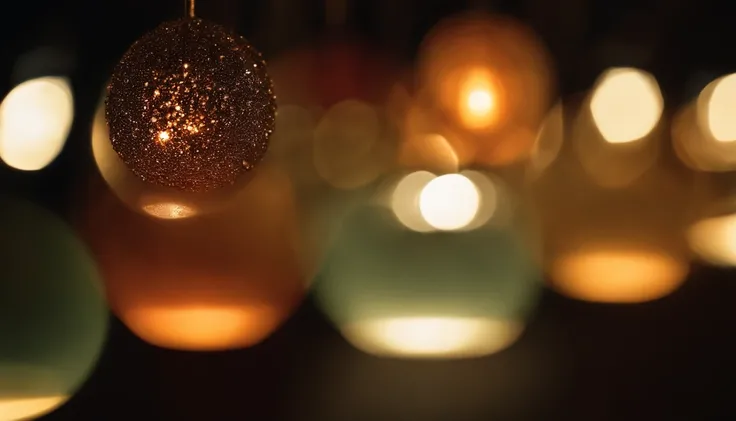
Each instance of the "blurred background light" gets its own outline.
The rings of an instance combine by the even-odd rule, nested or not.
[[[607,71],[601,76],[593,93],[590,104],[590,109],[596,125],[605,140],[611,143],[625,143],[639,140],[651,132],[658,123],[663,111],[663,99],[655,78],[650,74],[638,69],[630,68],[615,68]]]
[[[674,148],[678,157],[689,167],[699,171],[723,173],[733,171],[736,167],[736,126],[733,122],[733,102],[732,95],[736,86],[736,75],[732,74],[715,79],[702,89],[696,100],[687,103],[676,113],[671,130]]]
[[[226,207],[216,213],[177,221],[153,219],[131,211],[116,199],[100,179],[93,180],[90,196],[96,198],[79,214],[79,220],[104,273],[111,308],[135,334],[145,341],[164,348],[198,351],[208,351],[248,347],[263,341],[287,319],[306,293],[307,277],[301,256],[301,234],[298,225],[292,185],[288,176],[280,169],[264,161],[250,184]]]
[[[478,190],[470,179],[460,174],[446,174],[432,180],[423,187],[419,199],[419,207],[423,217],[433,227],[440,230],[450,231],[460,229],[470,224],[478,212],[480,202]]]
[[[689,227],[687,233],[690,246],[693,252],[703,261],[713,265],[725,267],[736,266],[736,209],[734,205],[733,197],[729,197],[720,202],[716,200],[712,205],[705,209],[700,219]]]
[[[396,185],[393,191],[391,205],[393,211],[399,222],[409,229],[419,232],[426,232],[433,231],[435,228],[428,223],[422,215],[419,206],[419,198],[425,186],[437,176],[427,171],[418,171],[402,177]]]
[[[557,289],[569,296],[588,301],[623,303],[645,302],[662,297],[677,289],[684,280],[689,270],[687,262],[677,256],[670,256],[666,250],[660,250],[640,244],[603,244],[590,243],[573,252],[558,257],[553,264],[550,273]]]
[[[481,68],[469,71],[460,83],[458,108],[460,111],[460,118],[465,126],[472,129],[483,129],[497,124],[497,121],[501,113],[499,109],[504,103],[500,103],[503,99],[501,88],[494,80],[493,75],[487,70]]]
[[[0,400],[0,419],[7,421],[12,421],[27,420],[47,413],[58,407],[65,402],[67,398],[62,395],[57,397],[19,399],[6,399]]]
[[[698,222],[691,227],[689,231],[689,240],[692,248],[699,256],[710,263],[725,266],[732,266],[736,265],[736,215],[725,215],[723,216],[709,218]]]
[[[570,136],[579,161],[589,178],[601,187],[616,189],[622,189],[634,183],[655,165],[666,141],[662,120],[663,102],[657,82],[652,75],[641,70],[633,68],[614,68],[606,71],[599,78],[592,92],[581,99],[583,104],[577,107],[573,127],[565,136]]]
[[[476,153],[475,145],[466,141],[466,137],[443,122],[443,115],[424,104],[418,99],[410,98],[405,109],[395,110],[395,115],[401,120],[401,142],[398,160],[400,165],[405,168],[425,169],[441,173],[457,172],[461,168],[467,166],[472,162]]]
[[[87,378],[97,362],[105,340],[108,324],[108,314],[96,266],[83,245],[63,222],[45,211],[30,204],[3,198],[0,202],[0,223],[3,235],[0,241],[0,262],[5,272],[0,288],[0,398],[0,421],[11,421],[33,419],[51,411],[68,400]]]
[[[707,102],[703,103],[699,111],[704,114],[703,122],[715,140],[721,142],[731,142],[736,141],[736,119],[734,119],[734,112],[736,109],[736,74],[731,74],[718,79],[711,88],[710,97]]]
[[[646,181],[622,191],[597,190],[580,182],[568,182],[564,188],[547,184],[537,194],[544,227],[546,265],[552,286],[565,295],[586,301],[620,303],[649,301],[663,297],[677,289],[686,279],[689,272],[689,253],[684,231],[690,221],[689,193],[692,187],[684,179],[679,187],[674,181],[665,182],[646,179]],[[558,178],[556,183],[563,183],[563,178]]]
[[[315,129],[313,158],[315,167],[319,175],[328,183],[335,188],[349,190],[363,186],[373,181],[387,169],[393,157],[392,139],[387,132],[386,121],[382,121],[377,110],[368,104],[352,100],[338,103],[327,111]]]
[[[484,319],[441,317],[405,317],[373,320],[343,327],[342,331],[348,339],[360,349],[375,355],[387,354],[435,357],[439,355],[488,355],[505,348],[519,337],[523,330],[523,324],[516,325],[512,323]]]
[[[379,184],[361,192],[362,201],[350,210],[335,227],[336,233],[314,287],[321,307],[350,342],[363,351],[380,356],[415,358],[456,358],[475,357],[499,351],[514,342],[521,332],[539,291],[539,271],[528,243],[515,224],[495,225],[487,223],[468,231],[467,225],[479,211],[479,190],[468,177],[458,174],[435,177],[431,173],[415,172],[404,178],[392,192],[391,204],[395,208],[399,194],[407,194],[406,203],[415,205],[413,217],[418,213],[433,230],[409,230],[391,215],[391,209],[380,205],[381,189],[391,189],[395,184]],[[456,201],[449,213],[443,212],[444,203],[434,209],[442,195],[446,202],[457,193],[456,181],[470,202]],[[461,227],[465,230],[443,231]]]
[[[546,169],[555,161],[561,149],[564,140],[566,127],[564,119],[564,110],[560,101],[551,108],[543,121],[536,138],[528,163],[528,174],[531,179],[535,179],[543,174]]]
[[[210,350],[227,349],[236,345],[256,343],[269,335],[282,316],[277,311],[266,306],[238,306],[193,304],[194,305],[150,306],[135,307],[125,312],[124,317],[132,331],[136,332],[141,338],[162,346],[193,350]]]
[[[319,121],[319,112],[296,105],[280,105],[276,118],[276,127],[271,139],[268,153],[271,160],[278,162],[280,167],[284,169],[289,175],[296,188],[302,190],[308,190],[324,182],[315,167],[314,159],[308,159],[315,156],[315,129]]]
[[[68,79],[60,77],[42,77],[24,82],[14,88],[5,98],[0,106],[0,157],[8,165],[14,168],[27,171],[36,171],[48,166],[61,152],[69,134],[74,116],[74,104],[72,91]]]
[[[483,226],[496,214],[499,199],[502,195],[499,192],[498,180],[494,181],[488,175],[478,171],[465,170],[460,173],[445,174],[439,177],[429,171],[418,171],[402,176],[393,189],[389,205],[399,222],[411,230],[419,232],[470,230]]]
[[[733,171],[736,167],[736,129],[730,116],[733,112],[733,103],[731,97],[736,85],[736,75],[731,74],[718,78],[709,83],[699,94],[697,99],[686,104],[675,115],[671,130],[673,145],[678,157],[690,168],[701,171],[722,173]]]
[[[531,29],[509,17],[495,16],[477,12],[467,12],[446,19],[437,24],[424,39],[420,49],[418,68],[418,96],[439,110],[445,119],[464,133],[461,142],[469,144],[462,149],[474,150],[473,162],[499,166],[507,165],[527,157],[534,143],[534,135],[549,105],[553,89],[553,78],[549,56],[544,46]]]

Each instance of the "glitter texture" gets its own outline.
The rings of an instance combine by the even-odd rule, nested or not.
[[[272,83],[261,55],[242,37],[232,33],[219,25],[196,18],[187,18],[164,23],[135,42],[125,54],[115,70],[108,87],[106,102],[106,116],[113,148],[129,168],[144,181],[190,192],[204,192],[234,184],[238,176],[252,169],[263,157],[267,149],[269,138],[274,129],[276,106]]]

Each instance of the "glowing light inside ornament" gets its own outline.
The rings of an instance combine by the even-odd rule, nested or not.
[[[196,210],[188,206],[174,203],[156,203],[143,206],[142,209],[148,214],[160,219],[179,219],[188,218],[196,214]]]
[[[500,351],[516,341],[524,329],[521,323],[480,318],[444,317],[401,317],[395,318],[364,321],[344,327],[343,332],[352,343],[365,352],[376,355],[410,355],[416,358],[427,357],[470,357],[486,355]]]

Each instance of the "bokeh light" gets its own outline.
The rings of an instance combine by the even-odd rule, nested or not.
[[[562,147],[565,136],[566,127],[564,119],[564,108],[560,102],[550,109],[541,126],[536,139],[532,152],[529,157],[528,174],[532,180],[542,175],[546,169],[555,161]]]
[[[0,219],[3,235],[0,241],[0,262],[5,272],[0,288],[0,395],[0,421],[11,421],[33,419],[53,410],[68,400],[87,378],[96,363],[104,343],[108,325],[108,314],[96,266],[83,245],[63,222],[47,212],[30,204],[3,198],[0,202]]]
[[[498,166],[507,165],[527,157],[534,143],[534,136],[551,100],[553,80],[549,56],[545,48],[532,30],[511,18],[488,15],[476,12],[467,12],[444,20],[435,26],[425,38],[420,49],[418,69],[419,86],[417,96],[442,112],[442,116],[466,135],[460,140],[467,145],[461,149],[474,150],[473,162]]]
[[[708,130],[715,140],[721,142],[731,142],[736,141],[736,121],[734,118],[734,112],[736,109],[736,74],[732,74],[723,77],[716,81],[710,93],[710,97],[700,110],[705,114],[704,118]]]
[[[349,100],[336,104],[327,111],[315,129],[313,155],[314,165],[318,173],[327,183],[336,188],[348,190],[363,186],[373,181],[385,171],[393,157],[392,138],[387,131],[386,122],[382,120],[376,108],[358,101]]]
[[[525,239],[514,224],[483,224],[472,229],[467,225],[479,210],[479,189],[465,175],[453,174],[438,177],[426,172],[416,172],[404,177],[400,183],[381,184],[361,192],[363,201],[347,213],[335,227],[336,233],[314,287],[320,305],[348,340],[359,349],[378,356],[417,358],[464,358],[491,354],[509,346],[520,334],[539,291],[539,269]],[[457,194],[451,184],[462,179],[460,188],[473,193],[473,203],[456,203],[457,207],[446,212],[442,203],[427,215],[421,199],[430,187],[429,195]],[[395,220],[397,196],[407,193],[407,203],[415,205],[413,217],[424,217],[427,224],[435,223],[443,229],[407,230],[401,219]],[[389,207],[382,206],[383,188],[391,190]],[[462,206],[468,206],[473,212],[463,211]],[[450,231],[460,225],[465,229]]]
[[[731,117],[733,113],[733,102],[732,95],[736,86],[736,73],[718,78],[707,85],[699,94],[696,100],[686,104],[675,115],[671,131],[672,135],[673,145],[678,157],[688,166],[696,170],[708,172],[730,172],[736,168],[736,128]]]
[[[74,117],[74,104],[72,91],[68,79],[60,77],[42,77],[24,82],[14,88],[5,98],[0,106],[0,158],[8,165],[19,170],[34,171],[45,168],[60,154],[68,137]]]
[[[392,191],[389,205],[397,219],[404,227],[417,232],[472,230],[483,226],[496,216],[500,199],[503,195],[499,191],[500,185],[499,181],[482,172],[471,170],[465,170],[460,173],[452,173],[439,176],[427,171],[417,171],[401,176]]]
[[[420,196],[425,186],[437,176],[427,171],[418,171],[402,177],[396,185],[393,191],[391,205],[393,211],[399,222],[409,229],[419,232],[427,232],[435,230],[423,217],[419,208],[419,202]]]
[[[656,79],[651,75],[641,70],[632,68],[615,68],[604,73],[597,84],[590,102],[590,109],[596,125],[602,136],[610,143],[625,143],[635,141],[644,137],[652,131],[659,121],[663,110],[663,100]]]
[[[480,202],[479,193],[472,181],[460,174],[447,174],[434,179],[425,185],[420,194],[419,201],[419,207],[423,217],[433,227],[440,230],[450,231],[460,229],[470,224],[478,212]]]
[[[424,169],[441,173],[457,172],[461,168],[467,166],[473,161],[476,151],[472,143],[466,142],[467,138],[457,131],[453,130],[442,121],[442,114],[416,100],[410,98],[407,108],[393,111],[401,121],[401,142],[399,156],[399,165],[405,168]]]
[[[573,128],[564,136],[571,136],[571,142],[575,149],[580,163],[590,179],[600,186],[613,189],[622,189],[634,183],[656,164],[665,141],[662,121],[663,102],[657,83],[653,76],[641,70],[633,68],[614,68],[602,73],[591,94],[584,97],[579,108],[569,104],[567,108],[576,110]]]
[[[505,348],[519,337],[524,327],[522,323],[517,324],[481,318],[425,317],[377,319],[344,326],[342,331],[347,338],[361,350],[375,355],[388,354],[407,354],[415,357],[445,355],[488,355]]]
[[[149,306],[136,307],[125,312],[123,316],[131,330],[147,341],[166,347],[195,350],[213,350],[226,349],[238,346],[247,346],[259,342],[270,334],[277,326],[282,316],[279,311],[264,305],[251,307],[241,306],[194,304],[195,305]]]
[[[555,260],[550,271],[555,287],[566,295],[583,300],[597,302],[632,303],[649,301],[665,296],[679,287],[684,280],[689,270],[688,264],[679,256],[671,256],[665,251],[639,244],[603,244],[590,243],[569,254],[563,254]]]
[[[736,207],[732,197],[721,203],[716,202],[699,220],[690,226],[687,233],[690,246],[693,252],[703,261],[710,264],[726,267],[736,266]]]
[[[465,126],[472,129],[483,129],[497,124],[497,121],[501,113],[499,108],[502,107],[503,93],[491,73],[482,69],[472,70],[465,76],[461,82],[459,93],[459,101],[458,108],[460,111],[460,118]]]

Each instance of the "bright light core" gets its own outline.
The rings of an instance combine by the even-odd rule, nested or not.
[[[658,84],[653,76],[643,71],[632,68],[617,68],[606,72],[594,92],[590,104],[590,108],[595,125],[605,140],[610,143],[626,143],[638,140],[649,134],[657,126],[663,110],[663,100]]]
[[[21,397],[9,399],[10,398],[0,398],[0,421],[17,421],[33,419],[50,412],[67,400],[68,396],[49,396],[47,397]]]
[[[6,97],[0,106],[0,157],[8,165],[17,169],[28,171],[40,170],[52,162],[61,152],[71,128],[74,114],[73,94],[67,79],[58,77],[44,77],[27,81],[15,87]]]
[[[460,174],[448,174],[436,178],[426,184],[420,194],[419,203],[420,212],[427,223],[439,230],[449,231],[464,228],[472,222],[478,212],[480,203],[479,191],[470,179]]]
[[[442,317],[397,317],[357,322],[344,328],[343,332],[348,340],[360,349],[373,355],[388,356],[405,356],[417,358],[458,358],[473,357],[491,354],[506,348],[518,338],[524,328],[516,323],[480,318]]]
[[[714,139],[720,142],[731,142],[736,141],[736,74],[731,74],[720,79],[714,88],[707,107],[707,114],[708,128]]]
[[[482,89],[478,89],[471,92],[468,97],[468,107],[471,112],[477,115],[481,115],[488,114],[491,110],[493,106],[493,99],[489,91]]]

